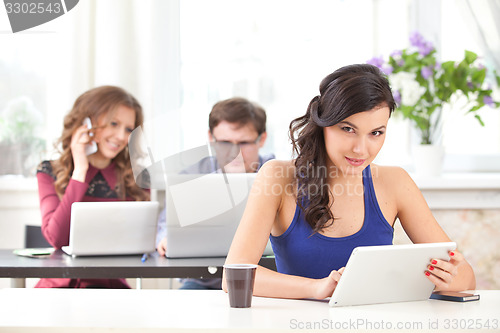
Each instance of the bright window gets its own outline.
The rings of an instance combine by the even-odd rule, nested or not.
[[[391,52],[391,43],[398,41],[404,43],[408,35],[408,1],[374,1],[370,0],[352,1],[273,1],[259,0],[245,1],[217,0],[208,2],[203,0],[184,0],[180,2],[181,78],[183,91],[182,122],[185,148],[205,142],[208,128],[208,114],[216,101],[236,96],[243,96],[260,104],[267,110],[269,138],[264,149],[273,152],[280,158],[291,158],[291,146],[288,139],[288,126],[291,120],[304,114],[311,99],[319,93],[319,83],[327,75],[342,66],[354,63],[364,63],[376,53]],[[394,24],[401,28],[393,30]]]
[[[374,56],[390,54],[393,50],[408,47],[408,35],[417,28],[428,38],[439,43],[437,47],[444,59],[459,58],[466,48],[481,53],[461,17],[456,1],[384,0],[316,0],[307,2],[290,0],[173,0],[168,2],[161,0],[109,0],[81,2],[67,15],[25,33],[10,34],[6,14],[0,10],[0,46],[0,113],[12,100],[26,95],[43,116],[41,132],[49,148],[61,132],[62,118],[79,94],[95,85],[106,84],[122,85],[136,95],[145,108],[146,121],[166,114],[169,120],[168,125],[157,124],[163,137],[153,140],[162,147],[168,142],[170,153],[204,144],[207,140],[208,114],[218,100],[238,96],[245,97],[262,105],[268,113],[268,139],[263,153],[272,152],[282,159],[291,158],[291,147],[288,137],[288,126],[291,120],[304,114],[310,100],[318,94],[319,83],[327,74],[344,65],[365,62]],[[482,157],[483,170],[494,168],[500,172],[500,165],[490,163],[500,156],[500,110],[490,110],[481,113],[487,127],[480,127],[474,118],[453,113],[445,123],[443,140],[448,154],[448,167],[464,166],[470,170],[477,170],[476,156]],[[386,143],[377,162],[412,167],[411,154],[412,134],[408,122],[391,118]],[[51,24],[57,24],[58,29],[51,29]]]
[[[461,115],[464,113],[453,109],[448,115],[445,123],[443,140],[448,154],[470,154],[483,155],[500,154],[500,110],[484,107],[480,114],[486,126],[482,127],[471,115]],[[467,23],[461,15],[460,8],[456,6],[456,1],[443,0],[442,6],[447,9],[442,11],[442,17],[441,52],[443,59],[455,60],[463,58],[464,49],[470,50],[481,56],[481,49],[475,38],[471,33]],[[492,69],[492,63],[485,63],[488,69]]]

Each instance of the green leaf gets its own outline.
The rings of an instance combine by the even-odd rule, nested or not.
[[[449,74],[453,72],[454,71],[455,63],[454,61],[446,61],[441,64],[442,69],[444,69],[445,73]]]
[[[474,117],[477,119],[480,124],[480,125],[484,127],[485,125],[480,116],[476,114]]]
[[[465,56],[464,60],[466,61],[468,65],[472,64],[477,58],[477,54],[471,51],[465,50]]]
[[[467,113],[472,113],[477,111],[483,107],[484,105],[484,103],[482,103],[477,105],[476,105],[471,108],[471,109],[466,112]]]
[[[486,69],[484,68],[480,69],[476,69],[472,70],[471,78],[473,82],[478,84],[478,86],[482,86],[481,85],[484,81],[486,77]]]

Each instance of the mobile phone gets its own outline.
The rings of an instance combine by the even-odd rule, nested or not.
[[[475,294],[459,292],[443,291],[439,291],[441,292],[433,292],[430,297],[432,299],[449,301],[460,302],[476,301],[480,299],[480,295],[479,294]]]
[[[92,141],[89,141],[91,142],[87,144],[85,148],[85,151],[86,155],[90,155],[95,153],[96,151],[97,153],[97,146],[96,142]],[[89,117],[85,117],[83,121],[83,125],[84,125],[89,129],[93,128],[92,127],[92,124],[90,119]],[[94,134],[91,132],[89,132],[89,136],[92,137]]]

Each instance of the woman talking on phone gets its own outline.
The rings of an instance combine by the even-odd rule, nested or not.
[[[132,95],[121,88],[112,86],[102,86],[90,90],[78,97],[71,111],[64,117],[64,128],[61,136],[57,142],[61,150],[59,159],[51,161],[43,161],[39,166],[37,172],[43,235],[54,248],[58,249],[69,244],[70,218],[71,206],[73,202],[88,201],[104,201],[149,200],[149,192],[138,187],[135,182],[130,162],[128,147],[128,137],[132,131],[143,123],[142,107]],[[41,279],[35,287],[106,288],[130,288],[124,279]]]
[[[413,243],[449,242],[450,240],[434,218],[421,193],[407,173],[401,168],[376,165],[372,163],[383,145],[390,115],[396,107],[388,81],[376,66],[361,64],[343,67],[324,78],[320,85],[320,94],[311,100],[305,115],[292,121],[290,125],[290,135],[296,156],[296,160],[286,161],[272,160],[262,166],[253,185],[246,207],[225,263],[258,263],[269,237],[275,253],[277,272],[259,266],[256,271],[254,295],[271,297],[323,299],[332,295],[353,249],[358,246],[389,245],[393,240],[393,226],[397,218]],[[435,285],[437,290],[466,290],[475,288],[475,278],[472,269],[460,252],[449,251],[449,260],[431,260],[423,274]],[[396,261],[386,265],[399,265]]]

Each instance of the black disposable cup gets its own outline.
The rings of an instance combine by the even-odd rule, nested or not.
[[[255,276],[257,265],[251,264],[227,264],[229,265],[224,265],[226,285],[228,291],[230,306],[234,308],[250,308],[252,299]]]

